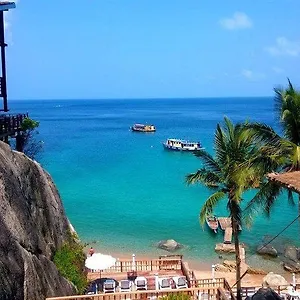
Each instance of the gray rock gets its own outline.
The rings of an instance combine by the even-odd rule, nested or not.
[[[300,258],[300,248],[296,248],[295,246],[288,246],[287,248],[286,246],[284,253],[284,257],[295,262],[299,262]]]
[[[171,252],[175,251],[183,247],[183,246],[174,240],[172,239],[167,239],[169,240],[164,240],[160,241],[157,245],[157,247],[165,250]]]
[[[0,260],[0,299],[31,300],[38,300],[56,296],[71,295],[75,293],[75,288],[70,282],[60,275],[52,260],[54,253],[67,240],[69,229],[69,223],[64,211],[59,194],[49,174],[45,172],[37,162],[31,160],[21,153],[12,151],[8,145],[0,141]]]
[[[300,273],[300,263],[298,262],[296,262],[292,260],[285,259],[283,262],[283,265],[284,269],[292,273]]]
[[[263,246],[265,245],[259,245],[257,248],[256,252],[261,255],[265,255],[273,257],[277,257],[278,256],[278,252],[277,251],[273,246],[269,245]]]

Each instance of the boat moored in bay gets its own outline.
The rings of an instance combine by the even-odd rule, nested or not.
[[[184,140],[178,139],[167,139],[163,144],[164,147],[169,150],[182,151],[195,151],[199,150],[204,149],[201,144],[200,142],[192,142]]]
[[[132,131],[139,132],[155,132],[156,130],[155,126],[153,125],[138,124],[134,124],[131,128]]]
[[[217,217],[212,215],[208,215],[207,217],[206,215],[206,222],[209,228],[213,230],[216,234],[217,233],[218,227],[218,221]]]

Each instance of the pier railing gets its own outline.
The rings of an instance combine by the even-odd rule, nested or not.
[[[28,117],[28,114],[0,114],[0,138],[3,138],[7,136],[14,135],[17,131],[21,129],[21,126],[24,119]]]

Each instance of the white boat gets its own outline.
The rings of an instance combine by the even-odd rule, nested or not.
[[[209,228],[213,230],[216,234],[217,233],[218,227],[219,223],[218,225],[218,220],[216,216],[211,215],[207,215],[209,216],[206,216],[206,222]]]
[[[169,150],[182,151],[195,151],[199,150],[204,149],[201,144],[200,142],[192,142],[184,140],[176,139],[167,139],[163,144],[164,147]]]

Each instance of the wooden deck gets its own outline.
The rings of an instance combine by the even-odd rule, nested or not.
[[[46,298],[46,300],[122,300],[129,299],[127,300],[156,299],[162,299],[162,297],[172,295],[180,295],[185,294],[190,296],[190,300],[191,299],[199,300],[202,294],[205,299],[216,300],[230,300],[229,296],[225,289],[220,287],[221,288],[212,288],[208,289],[200,288],[174,289],[168,290],[148,290],[144,291],[124,292],[120,292],[108,294],[104,294],[73,296]]]
[[[0,139],[2,140],[7,137],[10,136],[14,136],[17,132],[21,130],[21,125],[24,119],[28,117],[28,114],[18,114],[14,115],[8,114],[0,114]]]
[[[88,279],[92,281],[98,279],[99,279],[101,273],[101,278],[110,278],[119,281],[123,279],[131,279],[132,275],[139,276],[143,276],[147,278],[147,290],[143,291],[136,291],[133,287],[133,290],[129,292],[119,292],[117,288],[115,293],[104,294],[104,293],[89,295],[80,295],[60,297],[47,298],[47,300],[77,300],[81,299],[88,300],[118,300],[129,299],[133,300],[142,299],[156,299],[170,295],[187,294],[193,299],[198,299],[200,294],[205,294],[205,297],[210,300],[228,300],[230,295],[233,300],[235,299],[228,283],[225,278],[207,279],[201,279],[197,280],[194,275],[193,271],[189,269],[187,263],[182,261],[182,256],[163,256],[158,259],[150,260],[136,260],[134,264],[131,259],[123,259],[116,262],[115,266],[101,272],[97,271],[91,272],[88,273]],[[156,290],[157,286],[155,284],[155,276],[171,278],[177,276],[185,276],[188,283],[188,288],[180,289],[175,289],[175,285],[173,281],[171,289],[165,290]]]
[[[224,244],[231,244],[232,242],[232,227],[228,227],[225,229],[224,240]]]

